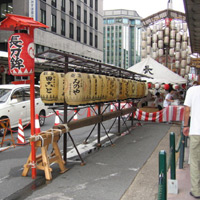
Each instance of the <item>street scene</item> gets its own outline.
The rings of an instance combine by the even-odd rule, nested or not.
[[[0,0],[0,167],[0,199],[5,200],[19,199],[42,200],[46,199],[71,200],[178,200],[200,199],[199,153],[200,137],[199,115],[200,107],[200,80],[199,39],[198,35],[199,23],[199,2],[186,0],[167,0],[162,3],[158,0],[149,1],[87,0],[28,0]]]

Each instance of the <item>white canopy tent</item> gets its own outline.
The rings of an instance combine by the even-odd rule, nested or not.
[[[140,62],[129,68],[127,69],[129,70],[138,73],[146,75],[153,78],[154,79],[148,78],[144,78],[143,76],[142,80],[146,80],[148,82],[154,83],[158,83],[163,84],[161,83],[172,84],[183,84],[187,82],[188,81],[177,74],[173,72],[163,65],[159,63],[155,60],[148,56],[148,57]]]

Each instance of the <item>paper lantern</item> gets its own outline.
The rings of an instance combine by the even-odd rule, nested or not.
[[[14,76],[28,76],[34,73],[34,47],[33,38],[28,35],[29,34],[23,33],[16,33],[12,35],[11,35],[8,40],[8,61],[10,73]]]
[[[160,88],[160,84],[158,83],[155,84],[155,89],[159,89]]]
[[[148,83],[148,89],[151,89],[152,88],[152,84],[150,83]]]
[[[178,31],[178,33],[176,33],[176,41],[179,42],[181,41],[181,35]]]
[[[174,90],[175,90],[179,89],[179,85],[177,84],[173,84],[173,86],[172,86]]]
[[[169,88],[169,84],[165,84],[164,87],[165,90],[169,90],[170,86]]]

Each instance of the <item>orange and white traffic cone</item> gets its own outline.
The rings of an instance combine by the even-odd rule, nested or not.
[[[87,116],[87,117],[91,117],[91,112],[90,107],[88,107]]]
[[[114,111],[114,107],[112,103],[110,107],[110,112],[113,112]]]
[[[35,134],[37,135],[41,132],[39,120],[39,116],[40,115],[36,114],[35,119]]]
[[[73,119],[74,121],[78,120],[77,109],[74,110],[74,115]]]
[[[59,115],[59,111],[56,111],[55,121],[54,126],[61,124],[60,123]]]
[[[24,129],[23,131],[22,121],[23,120],[19,119],[18,130],[18,134],[17,145],[24,145],[29,143],[27,142],[25,142]]]

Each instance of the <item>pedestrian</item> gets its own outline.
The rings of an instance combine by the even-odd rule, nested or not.
[[[156,96],[154,101],[154,105],[157,109],[158,108],[159,111],[162,110],[162,105],[161,107],[163,100],[159,92],[156,92],[155,96]]]
[[[164,108],[169,106],[170,104],[171,106],[171,102],[174,102],[173,97],[173,95],[175,91],[174,89],[170,89],[169,92],[165,97],[164,101],[163,102],[163,106]]]
[[[186,94],[185,100],[184,103],[185,108],[184,113],[184,122],[183,133],[185,136],[189,136],[190,142],[190,172],[191,186],[190,195],[194,197],[195,198],[200,199],[200,86],[194,86],[189,88]],[[189,118],[191,115],[190,126],[189,128]]]

